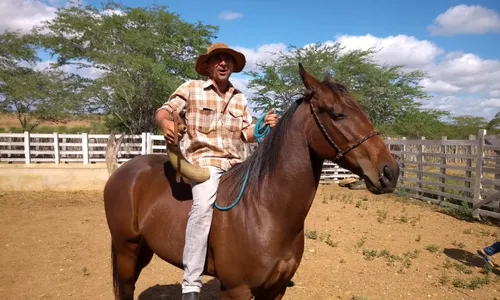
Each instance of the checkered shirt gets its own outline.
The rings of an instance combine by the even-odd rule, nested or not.
[[[231,83],[224,99],[216,92],[212,80],[205,81],[201,80],[191,80],[183,84],[174,92],[160,109],[164,109],[171,113],[175,111],[179,112],[185,110],[184,120],[187,126],[187,134],[183,137],[190,139],[183,151],[183,154],[189,162],[196,166],[215,166],[227,171],[236,164],[242,162],[243,143],[247,141],[247,132],[253,130],[252,117],[249,111],[247,100],[243,93],[236,89]]]

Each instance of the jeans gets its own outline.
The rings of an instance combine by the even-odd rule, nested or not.
[[[202,285],[202,275],[205,263],[207,250],[208,237],[212,220],[213,212],[213,208],[220,179],[223,173],[221,169],[209,166],[210,172],[210,179],[202,183],[192,182],[193,203],[189,214],[186,231],[186,237],[183,255],[183,259],[184,275],[182,285],[182,293],[196,292],[200,293]]]
[[[495,243],[487,247],[483,248],[483,250],[487,255],[491,256],[496,254],[500,252],[500,240],[499,242],[495,242]]]

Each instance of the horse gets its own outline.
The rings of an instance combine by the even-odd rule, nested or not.
[[[230,210],[214,209],[203,275],[219,279],[221,299],[256,300],[281,299],[300,264],[304,248],[304,223],[318,189],[324,160],[330,160],[356,174],[365,181],[367,189],[374,194],[390,193],[395,190],[400,172],[398,164],[360,105],[353,97],[348,88],[327,75],[322,82],[309,74],[299,62],[299,72],[305,91],[300,99],[296,100],[250,156],[223,175],[218,188],[216,204],[226,207],[236,199],[246,179],[246,187],[239,203]],[[143,268],[147,266],[155,254],[167,263],[181,269],[186,226],[192,201],[191,186],[177,177],[177,164],[172,163],[166,155],[151,154],[138,156],[124,163],[110,175],[104,187],[104,203],[106,217],[111,236],[112,275],[115,300],[131,300],[134,296],[135,284]]]

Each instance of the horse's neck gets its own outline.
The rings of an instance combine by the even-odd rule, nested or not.
[[[319,182],[323,161],[309,151],[307,133],[303,131],[306,125],[305,118],[307,111],[304,106],[298,108],[288,130],[289,132],[284,138],[277,157],[277,163],[278,167],[264,178],[262,188],[257,194],[260,195],[259,199],[254,199],[259,207],[257,211],[264,209],[268,211],[278,223],[281,220],[290,226],[296,226],[301,227],[312,204]]]

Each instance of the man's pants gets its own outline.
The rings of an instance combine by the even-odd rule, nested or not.
[[[192,182],[193,205],[189,214],[186,231],[186,238],[183,255],[184,276],[182,284],[182,293],[196,292],[200,292],[202,285],[202,274],[205,263],[207,248],[208,236],[210,229],[213,213],[213,205],[215,201],[220,178],[224,170],[209,166],[211,178],[202,183]]]
[[[495,242],[495,243],[489,246],[484,248],[483,250],[487,255],[492,256],[498,253],[500,253],[500,240],[499,242]]]

